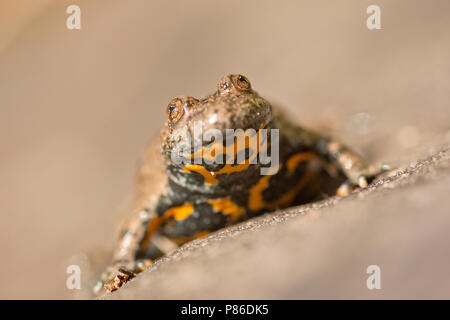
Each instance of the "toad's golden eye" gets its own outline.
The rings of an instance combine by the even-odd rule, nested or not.
[[[230,76],[233,83],[236,88],[242,91],[247,91],[251,89],[251,85],[249,81],[245,76],[239,74],[235,74]]]
[[[167,113],[168,119],[171,124],[175,124],[182,118],[185,113],[189,114],[195,107],[200,101],[190,96],[179,96],[171,100],[167,107]]]
[[[239,94],[243,92],[251,91],[251,86],[249,81],[245,76],[238,74],[229,74],[231,75],[224,76],[221,80],[218,85],[218,92],[223,95],[226,94],[234,93],[235,94]]]
[[[184,113],[184,109],[183,102],[180,98],[175,98],[168,104],[167,109],[167,113],[168,119],[170,123],[174,124],[180,120]]]

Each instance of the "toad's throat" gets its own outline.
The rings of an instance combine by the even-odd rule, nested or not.
[[[224,146],[222,141],[218,141],[206,146],[202,147],[186,157],[202,162],[204,160],[210,163],[217,163],[222,164],[216,160],[227,157],[226,163],[222,168],[217,171],[212,171],[208,170],[203,166],[194,161],[195,164],[189,164],[184,167],[184,172],[196,172],[200,174],[204,177],[205,184],[213,185],[218,183],[217,176],[223,174],[228,174],[247,170],[251,164],[256,164],[257,157],[260,152],[267,152],[267,138],[260,133],[264,126],[261,126],[257,133],[252,134],[247,131],[240,131],[234,138],[234,143]],[[238,155],[244,155],[248,150],[249,156],[241,160]],[[233,160],[237,164],[229,163],[229,160]]]
[[[204,177],[205,183],[209,185],[213,185],[218,183],[216,176],[222,174],[229,174],[234,172],[238,172],[247,170],[250,165],[246,163],[244,164],[239,164],[234,166],[227,164],[218,171],[208,171],[204,166],[194,164],[185,166],[184,171],[188,173],[191,172],[196,172],[200,174]]]

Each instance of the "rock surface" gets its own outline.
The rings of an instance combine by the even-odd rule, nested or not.
[[[379,179],[366,190],[356,192],[345,198],[333,197],[314,204],[296,207],[262,216],[217,232],[203,239],[188,243],[155,264],[119,290],[101,297],[107,299],[232,299],[387,298],[450,298],[449,257],[450,207],[449,203],[450,169],[450,148],[444,147],[440,150],[393,171]],[[369,265],[378,265],[381,271],[381,290],[369,290],[365,284],[369,275],[366,271]]]
[[[68,299],[89,297],[91,286],[110,259],[121,221],[127,214],[133,196],[136,162],[145,145],[156,135],[165,120],[167,103],[179,93],[201,98],[215,90],[217,82],[225,73],[246,74],[257,92],[289,112],[293,120],[304,126],[334,136],[374,163],[389,162],[399,168],[409,167],[410,162],[437,154],[450,139],[450,58],[450,0],[376,0],[381,9],[382,30],[369,30],[366,25],[368,1],[355,0],[339,1],[224,1],[106,0],[88,1],[59,0],[7,1],[0,1],[0,244],[2,281],[0,287],[0,299]],[[295,208],[247,222],[182,248],[109,298],[250,297],[338,297],[447,296],[445,249],[448,205],[446,170],[428,171],[422,169],[391,180],[376,188],[335,203],[335,199],[310,207]],[[367,264],[379,264],[382,271],[382,291],[368,291],[365,287]],[[82,30],[68,30],[66,8],[75,2],[81,6]],[[66,286],[68,266],[81,266],[82,290],[71,290]],[[422,167],[437,170],[433,161]]]

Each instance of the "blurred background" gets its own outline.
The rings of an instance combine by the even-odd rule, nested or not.
[[[437,137],[450,138],[449,82],[450,78],[450,1],[401,0],[291,1],[232,0],[226,1],[191,0],[187,1],[137,0],[124,1],[0,0],[0,242],[2,283],[0,287],[0,298],[74,298],[74,293],[66,288],[66,267],[74,261],[85,265],[87,279],[91,279],[102,267],[113,247],[119,222],[132,198],[137,159],[149,140],[157,134],[164,120],[166,104],[178,93],[201,97],[214,91],[219,78],[228,73],[242,73],[249,78],[254,89],[271,101],[285,108],[302,125],[333,134],[374,162],[401,163],[418,150],[435,144]],[[375,3],[381,7],[381,30],[368,30],[366,7]],[[81,30],[68,30],[66,9],[71,3],[81,7]]]

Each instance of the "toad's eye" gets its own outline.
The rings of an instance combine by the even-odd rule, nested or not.
[[[222,94],[231,94],[229,93],[239,94],[245,92],[251,91],[251,85],[249,81],[245,76],[238,74],[232,74],[230,75],[224,76],[219,83],[218,88],[219,93]]]
[[[249,81],[246,77],[242,75],[237,74],[231,76],[231,79],[236,88],[242,91],[247,91],[251,89],[251,85]]]
[[[179,121],[183,115],[184,114],[184,110],[183,105],[181,100],[177,98],[176,98],[171,101],[167,107],[167,114],[169,122],[173,124]]]
[[[166,110],[169,122],[173,124],[177,123],[183,116],[185,113],[189,113],[199,101],[193,97],[185,96],[180,96],[171,100],[171,101],[168,105]]]

